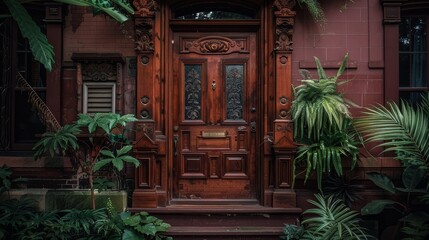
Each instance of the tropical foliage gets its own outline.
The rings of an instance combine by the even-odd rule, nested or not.
[[[326,21],[326,17],[323,9],[321,5],[321,0],[297,0],[298,4],[307,9],[310,14],[314,20],[315,21],[320,23],[323,25]],[[348,4],[354,2],[354,0],[343,0],[344,3],[341,9],[343,9],[347,8]]]
[[[343,73],[346,67],[348,57],[348,53],[344,58],[336,76],[330,77],[327,76],[318,58],[315,58],[319,79],[312,79],[306,74],[302,74],[304,78],[301,85],[293,89],[294,99],[292,103],[292,118],[294,122],[294,133],[295,141],[299,144],[297,156],[294,161],[294,180],[296,176],[296,166],[305,164],[306,168],[305,173],[305,180],[307,180],[313,170],[316,172],[318,187],[321,190],[321,185],[323,173],[328,173],[334,170],[339,177],[343,174],[343,169],[342,164],[343,158],[348,157],[352,159],[352,166],[355,166],[358,158],[358,143],[355,139],[355,133],[353,130],[351,118],[349,110],[350,102],[344,99],[342,94],[337,91],[337,86],[344,82],[339,82],[339,78]]]
[[[379,105],[368,109],[363,117],[356,120],[356,127],[363,133],[366,142],[372,142],[376,143],[376,147],[382,147],[384,152],[391,152],[395,154],[395,158],[399,160],[403,166],[402,179],[402,187],[397,187],[393,181],[385,175],[377,172],[372,173],[368,173],[368,178],[379,187],[393,195],[406,195],[406,199],[396,198],[400,200],[383,199],[371,201],[361,210],[362,214],[368,215],[381,213],[386,208],[394,209],[401,214],[403,223],[402,232],[410,239],[427,239],[429,236],[428,225],[429,227],[429,201],[427,201],[429,194],[429,119],[429,94],[424,94],[420,103],[414,106],[406,102],[401,102],[401,106],[395,103],[389,103],[387,107]]]
[[[107,201],[107,207],[99,209],[86,209],[80,210],[74,209],[40,212],[37,207],[37,202],[33,199],[24,197],[20,199],[13,199],[0,202],[0,239],[12,239],[23,240],[30,239],[34,240],[53,239],[70,240],[75,239],[90,240],[130,239],[128,240],[148,239],[167,240],[172,238],[164,235],[166,231],[170,228],[170,225],[155,217],[145,212],[133,214],[129,212],[124,212],[118,213],[113,207],[111,201]]]
[[[74,124],[66,125],[54,132],[46,132],[33,148],[35,152],[34,156],[36,159],[42,157],[46,152],[52,157],[56,155],[65,155],[70,156],[72,160],[79,169],[88,176],[92,199],[92,207],[95,208],[94,184],[94,173],[106,166],[112,166],[113,171],[118,176],[119,172],[123,170],[125,164],[128,163],[138,166],[139,164],[138,160],[131,156],[130,151],[132,150],[132,146],[126,137],[127,133],[126,124],[137,119],[131,114],[121,115],[113,113],[96,113],[95,115],[79,114],[78,120]]]
[[[333,240],[352,239],[356,240],[363,239],[373,239],[373,236],[370,235],[365,228],[360,225],[359,213],[348,208],[340,199],[336,199],[332,196],[328,197],[324,197],[319,194],[315,194],[316,200],[308,200],[314,207],[304,211],[304,220],[301,227],[290,225],[286,225],[284,231],[286,235],[280,239],[324,240],[327,239]]]
[[[37,2],[39,0],[2,0],[9,11],[10,15],[17,23],[23,37],[27,38],[29,40],[30,48],[36,60],[42,63],[47,70],[51,72],[54,62],[54,53],[52,45],[49,44],[47,39],[25,8],[26,4],[33,2]],[[121,23],[122,23],[128,20],[130,15],[131,15],[135,12],[127,0],[54,0],[52,1],[73,5],[89,7],[92,7],[94,14],[104,13]]]

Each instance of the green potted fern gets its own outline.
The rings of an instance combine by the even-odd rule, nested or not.
[[[338,176],[343,175],[343,163],[344,159],[351,159],[351,166],[355,167],[358,157],[358,143],[355,139],[355,133],[352,127],[352,120],[349,109],[351,102],[345,99],[341,93],[337,91],[337,86],[346,81],[339,82],[339,78],[345,70],[348,57],[348,54],[346,54],[336,75],[332,77],[327,76],[318,58],[314,57],[317,67],[318,79],[311,79],[306,72],[302,72],[303,77],[302,84],[293,89],[294,99],[292,103],[292,117],[294,124],[294,139],[298,144],[297,155],[294,161],[293,168],[293,177],[295,182],[297,166],[305,166],[305,182],[313,172],[315,172],[319,190],[322,189],[321,183],[323,174],[335,171]]]
[[[111,171],[117,175],[123,170],[126,163],[133,164],[136,168],[140,162],[131,155],[132,146],[126,137],[126,127],[127,123],[137,120],[132,114],[122,115],[111,113],[96,113],[95,115],[79,114],[78,119],[75,123],[63,126],[56,131],[43,134],[42,138],[36,143],[33,149],[35,152],[34,157],[37,159],[43,156],[47,153],[52,157],[55,155],[64,155],[69,156],[71,160],[81,173],[85,175],[88,179],[91,195],[91,206],[95,209],[94,178],[94,174],[101,169],[110,166]]]

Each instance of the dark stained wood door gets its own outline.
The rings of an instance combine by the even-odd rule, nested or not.
[[[256,65],[256,35],[252,33],[176,33],[174,39],[174,97],[175,101],[174,138],[174,165],[173,198],[180,199],[256,199],[256,180],[255,167],[257,119],[258,110],[257,105],[258,98],[257,83],[258,75]]]

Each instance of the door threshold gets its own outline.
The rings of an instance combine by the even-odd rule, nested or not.
[[[170,205],[217,205],[221,206],[230,205],[259,205],[259,201],[256,199],[181,199],[175,198],[170,201]]]

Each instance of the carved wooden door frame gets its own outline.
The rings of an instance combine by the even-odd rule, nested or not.
[[[135,14],[135,34],[137,61],[136,114],[139,120],[135,125],[136,129],[136,142],[134,146],[135,155],[139,160],[141,165],[135,173],[135,184],[136,188],[133,194],[133,207],[150,207],[165,206],[169,204],[171,198],[172,180],[174,145],[174,126],[170,116],[174,113],[168,108],[173,104],[170,95],[173,91],[171,82],[173,78],[171,58],[173,54],[172,49],[173,31],[184,31],[195,29],[196,25],[178,21],[172,25],[170,4],[180,2],[163,0],[134,0]],[[295,12],[291,10],[295,5],[295,0],[251,0],[252,4],[260,4],[259,19],[248,21],[239,26],[231,21],[225,21],[221,23],[214,21],[207,25],[215,30],[219,26],[231,31],[238,30],[255,30],[258,34],[260,48],[256,50],[260,57],[258,62],[260,91],[261,100],[257,108],[261,109],[260,118],[260,132],[258,136],[260,144],[259,165],[260,177],[257,181],[261,205],[277,207],[296,207],[295,193],[290,189],[291,183],[291,172],[295,146],[293,142],[292,123],[290,116],[291,99],[292,57],[293,44],[292,39]],[[238,0],[243,4],[247,1]]]

